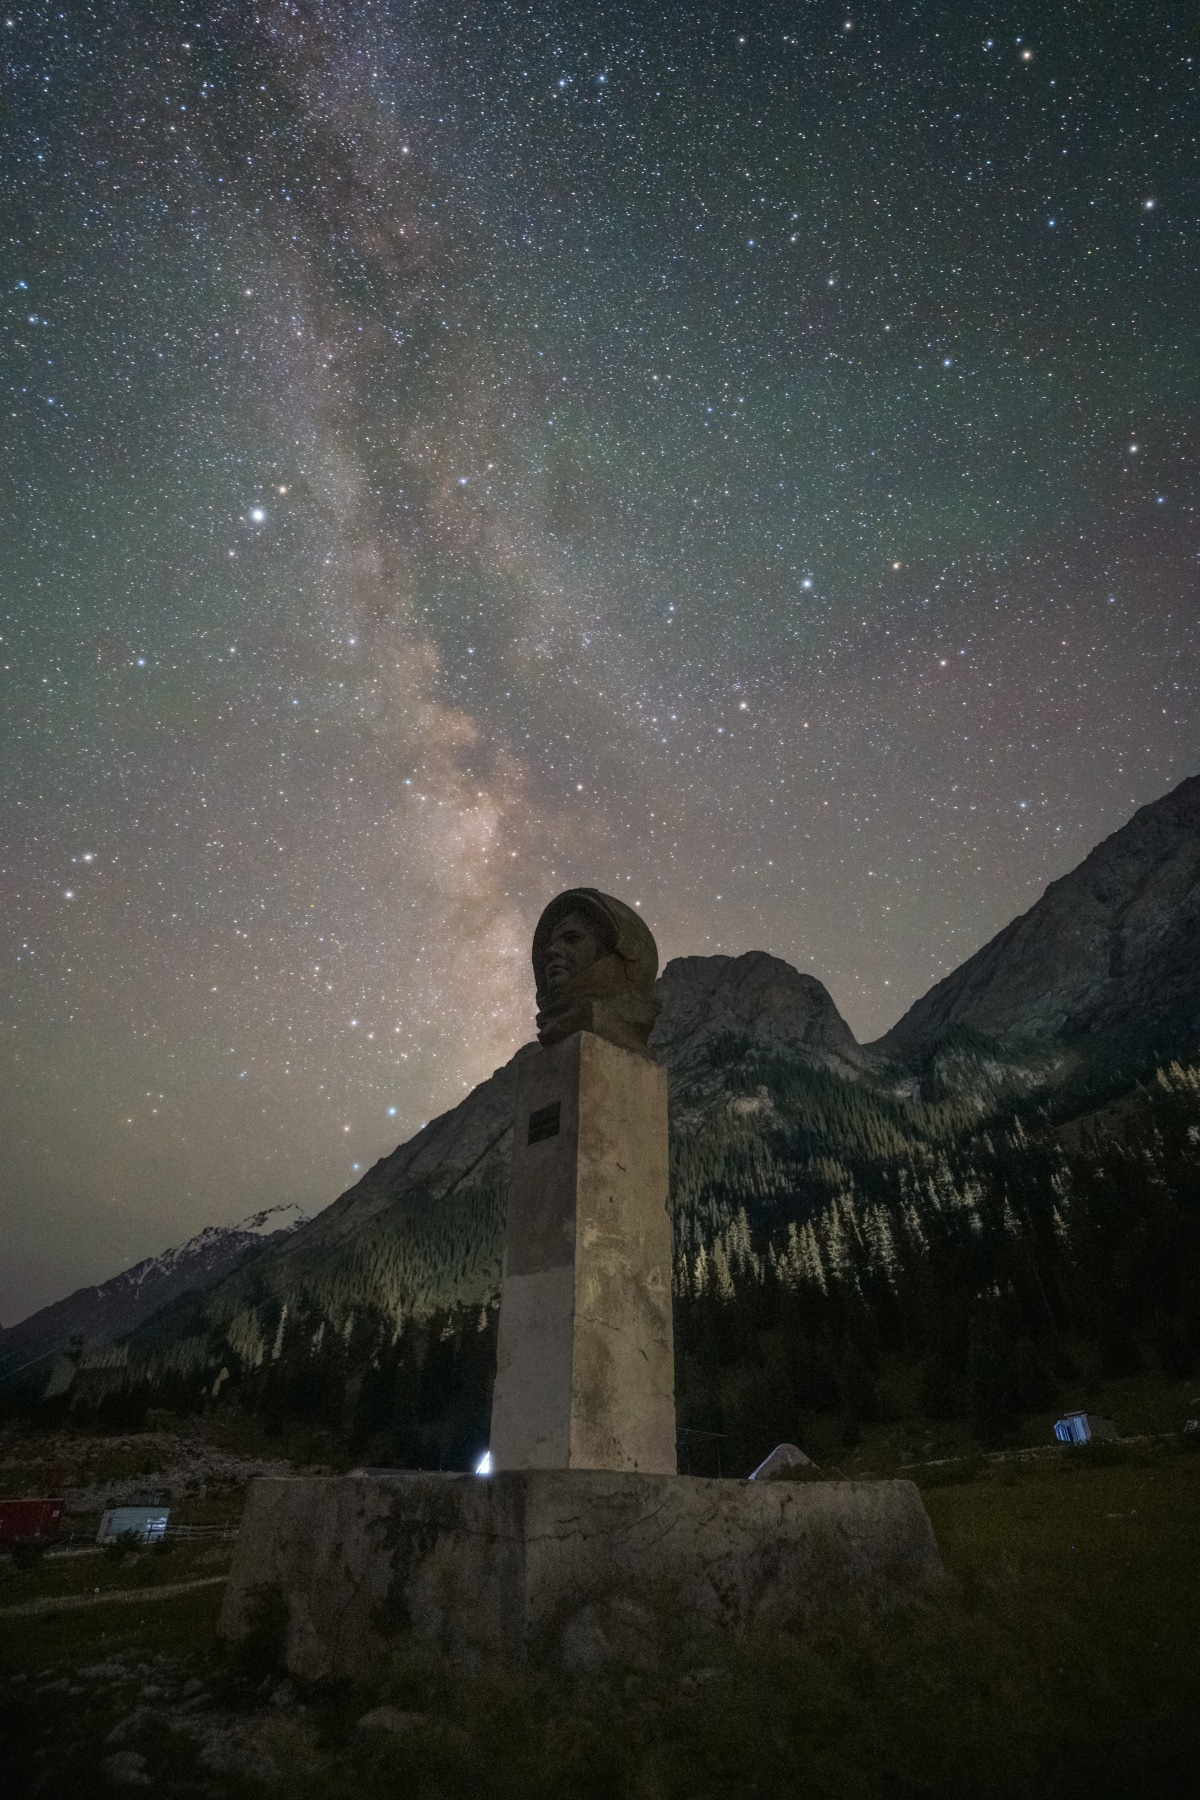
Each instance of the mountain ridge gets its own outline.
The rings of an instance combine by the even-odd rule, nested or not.
[[[284,1203],[261,1210],[230,1226],[206,1226],[185,1243],[140,1261],[102,1283],[87,1285],[0,1331],[0,1365],[18,1358],[46,1356],[76,1337],[84,1350],[97,1348],[135,1329],[184,1292],[214,1283],[247,1257],[265,1249],[304,1222],[306,1216],[295,1203]]]
[[[1162,1023],[1163,1031],[1200,1032],[1200,776],[1195,776],[1138,810],[1127,823],[1097,845],[1076,868],[1050,884],[1034,904],[916,1002],[870,1049],[900,1060],[925,1054],[937,1036],[960,1024],[997,1037],[1081,1039],[1095,1034]]]
[[[764,952],[672,959],[658,981],[663,1006],[650,1045],[667,1066],[671,1099],[672,1185],[680,1292],[714,1278],[724,1293],[739,1269],[830,1286],[852,1240],[875,1243],[884,1280],[891,1256],[924,1254],[932,1239],[919,1213],[976,1220],[1000,1141],[1025,1142],[1018,1109],[1038,1105],[1047,1119],[1068,1114],[1067,1090],[1108,1042],[1200,1041],[1200,996],[1194,952],[1200,904],[1200,779],[1193,778],[1138,813],[873,1043],[859,1046],[821,981]],[[528,1044],[463,1099],[377,1163],[317,1216],[131,1330],[128,1380],[218,1381],[270,1369],[293,1343],[299,1355],[324,1355],[331,1334],[369,1358],[421,1320],[453,1314],[486,1322],[496,1308],[516,1064],[536,1049]]]

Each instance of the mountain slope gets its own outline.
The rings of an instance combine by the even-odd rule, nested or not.
[[[44,1356],[78,1336],[86,1349],[102,1346],[128,1334],[183,1293],[206,1288],[221,1280],[250,1256],[270,1247],[304,1221],[305,1215],[293,1204],[272,1207],[228,1227],[209,1226],[184,1244],[140,1262],[102,1284],[83,1288],[0,1332],[0,1366],[11,1367]]]
[[[1200,1030],[1200,775],[1138,811],[1128,823],[1096,847],[1078,868],[1049,886],[1037,903],[917,1002],[875,1047],[904,1063],[920,1057],[949,1029],[965,1026],[998,1039],[1078,1039],[1094,1034],[1126,1033],[1172,1046]]]
[[[368,1171],[353,1188],[282,1243],[143,1325],[131,1340],[132,1367],[191,1376],[220,1362],[248,1371],[272,1362],[289,1332],[320,1342],[327,1327],[343,1335],[369,1319],[386,1334],[447,1309],[483,1314],[497,1301],[517,1061],[535,1050],[527,1046],[458,1104]],[[743,1166],[755,1167],[754,1183],[766,1193],[792,1185],[793,1170],[760,1150],[763,1105],[753,1092],[731,1096],[740,1079],[734,1072],[768,1054],[839,1088],[857,1071],[859,1048],[822,984],[761,952],[738,957],[691,958],[668,964],[658,985],[663,1004],[653,1043],[672,1075],[676,1144],[685,1147],[675,1181],[685,1210],[717,1164],[735,1183]],[[699,1152],[689,1155],[686,1147],[703,1138]]]
[[[340,1330],[363,1313],[391,1321],[394,1327],[448,1306],[483,1307],[496,1298],[517,1062],[528,1046],[451,1110],[430,1122],[415,1137],[375,1164],[354,1186],[271,1253],[238,1270],[207,1292],[199,1303],[155,1320],[134,1340],[151,1356],[183,1371],[207,1360],[212,1332],[222,1333],[236,1361],[253,1369],[267,1358],[287,1323],[309,1318],[316,1333],[327,1323]]]
[[[663,970],[653,1046],[669,1071],[677,1292],[684,1307],[772,1280],[818,1309],[850,1285],[862,1306],[891,1308],[902,1280],[933,1293],[932,1262],[941,1259],[948,1303],[962,1315],[961,1290],[992,1290],[1038,1267],[1037,1304],[1045,1310],[1069,1236],[1071,1207],[1092,1176],[1073,1173],[1058,1135],[1071,1117],[1098,1107],[1097,1086],[1064,1080],[1087,1064],[1070,1045],[1088,1032],[1138,1046],[1108,1098],[1145,1071],[1144,1046],[1169,1027],[1193,1062],[1200,1033],[1195,959],[1200,782],[1189,782],[1134,818],[874,1046],[859,1047],[821,983],[766,953],[676,959]],[[425,1322],[440,1320],[441,1343],[471,1337],[477,1386],[497,1302],[516,1066],[528,1046],[456,1106],[382,1160],[319,1216],[205,1288],[166,1307],[131,1334],[126,1360],[81,1381],[79,1393],[169,1387],[182,1397],[244,1380],[297,1406],[319,1379],[333,1417],[362,1384],[390,1380],[402,1342],[419,1346]],[[1163,1180],[1174,1192],[1190,1164],[1196,1083],[1187,1069],[1163,1093],[1175,1137]],[[1113,1181],[1131,1185],[1123,1163]]]

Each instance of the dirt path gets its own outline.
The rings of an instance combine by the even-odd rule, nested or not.
[[[110,1590],[100,1593],[54,1597],[44,1597],[0,1610],[0,1618],[36,1615],[58,1611],[75,1610],[112,1602],[128,1603],[164,1600],[191,1591],[224,1583],[228,1576],[223,1574],[153,1587]]]

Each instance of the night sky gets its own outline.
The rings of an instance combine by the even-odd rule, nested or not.
[[[5,13],[0,185],[3,1018],[3,1322],[198,1230],[286,1199],[315,1210],[533,1035],[528,941],[545,900],[580,881],[639,903],[664,956],[764,948],[823,978],[859,1038],[870,1038],[1196,760],[1197,22],[1193,4],[766,6],[420,4],[420,0],[214,6],[101,0]]]

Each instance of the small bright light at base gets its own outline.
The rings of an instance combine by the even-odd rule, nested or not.
[[[474,1471],[477,1476],[489,1476],[492,1472],[492,1456],[489,1448],[482,1456],[476,1466]]]

